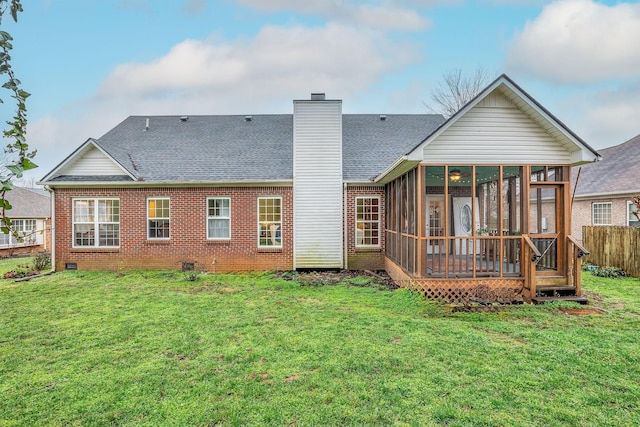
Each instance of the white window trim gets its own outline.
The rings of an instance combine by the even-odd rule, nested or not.
[[[116,197],[78,197],[76,198],[72,198],[72,203],[71,207],[72,211],[72,221],[71,234],[72,248],[76,248],[80,249],[85,248],[107,248],[111,249],[120,247],[121,233],[120,227],[118,233],[118,245],[114,246],[103,246],[99,245],[100,238],[99,237],[99,224],[116,224],[120,225],[121,210],[120,203],[118,205],[119,214],[118,215],[119,220],[116,222],[99,222],[98,207],[99,201],[105,201],[109,200],[114,201],[120,201],[120,199]],[[86,245],[76,245],[75,227],[76,223],[75,216],[75,202],[80,200],[94,201],[94,216],[93,220],[94,230],[94,245],[90,246]],[[89,224],[87,223],[78,223],[81,224]]]
[[[170,197],[161,196],[159,197],[147,197],[146,202],[146,209],[147,213],[146,218],[146,224],[145,224],[147,235],[147,240],[158,241],[166,241],[170,240],[171,236],[171,222],[172,224],[171,215],[171,204]],[[169,237],[151,237],[150,235],[149,220],[150,222],[149,209],[149,202],[152,200],[169,200],[169,217],[159,217],[156,219],[167,219],[169,222]]]
[[[592,214],[591,221],[592,225],[611,225],[612,215],[613,215],[612,208],[612,203],[610,202],[594,202],[592,203],[591,212],[591,216]],[[609,210],[610,222],[608,223],[595,223],[595,209],[596,205],[603,205],[601,206],[607,205],[609,206]]]
[[[12,220],[12,231],[7,234],[2,233],[9,241],[7,244],[1,243],[0,248],[24,247],[29,246],[36,246],[42,244],[42,240],[39,236],[41,232],[41,220],[34,218],[17,218]],[[34,221],[35,225],[34,229],[25,230],[26,221]],[[19,242],[12,232],[21,233],[24,240],[23,242]],[[19,230],[15,228],[15,224],[19,221],[24,225]]]
[[[631,201],[627,201],[627,205],[626,214],[627,218],[626,223],[627,226],[630,226],[630,223],[631,221],[635,222],[639,220],[634,216],[632,215],[630,211],[630,207],[633,205],[636,205]]]
[[[220,241],[227,241],[231,240],[232,231],[231,224],[231,219],[232,215],[231,210],[231,197],[207,197],[206,204],[206,232],[207,240]],[[209,219],[227,219],[229,224],[229,237],[209,237]],[[209,216],[209,200],[218,200],[220,199],[227,200],[229,207],[229,217],[219,216]]]
[[[257,199],[257,205],[256,209],[257,217],[257,247],[260,249],[281,249],[283,245],[283,235],[284,237],[283,228],[283,213],[282,196],[259,196]],[[261,228],[260,219],[260,201],[266,199],[275,199],[279,200],[280,210],[280,222],[279,220],[280,228],[280,245],[260,245],[260,232]]]
[[[382,208],[381,203],[381,197],[377,195],[363,195],[361,196],[356,196],[355,200],[354,223],[355,248],[381,248],[381,212]],[[374,199],[378,200],[378,218],[377,222],[378,228],[378,244],[359,244],[358,241],[358,220],[357,216],[358,200],[360,199]]]

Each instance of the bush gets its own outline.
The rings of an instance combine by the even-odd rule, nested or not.
[[[36,271],[40,272],[51,268],[51,254],[48,252],[40,252],[33,256],[32,260],[33,268]]]
[[[189,270],[184,272],[184,276],[185,280],[193,282],[197,281],[199,276],[201,273],[200,271],[193,269],[195,270]]]
[[[628,277],[628,275],[623,269],[616,267],[600,267],[591,271],[592,275],[600,277],[611,278],[617,279],[622,278]]]

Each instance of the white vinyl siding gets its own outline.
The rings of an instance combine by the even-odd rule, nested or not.
[[[294,268],[343,268],[342,208],[342,106],[341,101],[294,101]]]
[[[123,175],[124,173],[122,169],[111,159],[98,149],[92,146],[86,150],[87,151],[71,163],[66,166],[63,171],[61,171],[57,174],[77,176],[93,176],[116,175]]]
[[[424,160],[431,163],[492,164],[502,163],[521,164],[571,164],[571,153],[536,122],[497,92],[493,93],[457,120],[432,142],[424,147]]]

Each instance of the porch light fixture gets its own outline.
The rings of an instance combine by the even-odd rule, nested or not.
[[[457,182],[461,180],[462,174],[460,170],[458,169],[454,169],[450,171],[449,175],[452,182]]]

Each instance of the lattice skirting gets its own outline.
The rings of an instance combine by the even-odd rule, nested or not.
[[[464,279],[444,280],[422,279],[410,278],[412,279],[396,280],[397,285],[421,292],[428,298],[440,299],[451,303],[466,304],[478,303],[484,304],[501,303],[499,304],[518,303],[523,302],[523,292],[524,280],[514,279]]]

